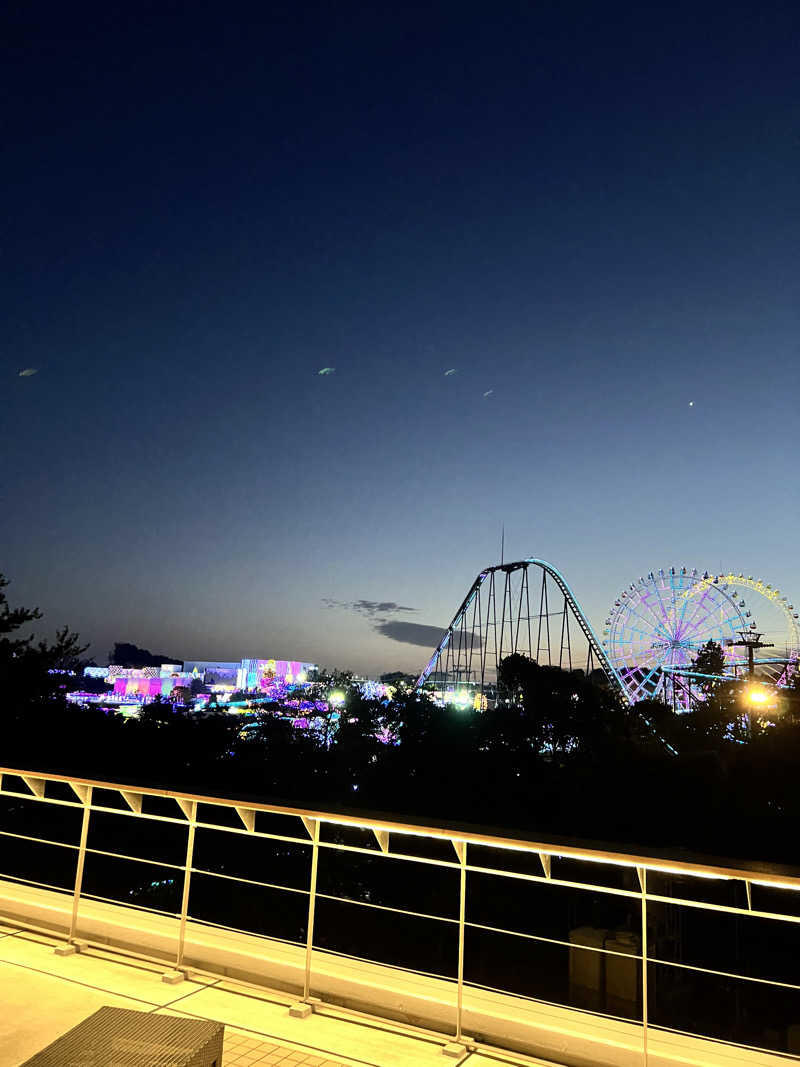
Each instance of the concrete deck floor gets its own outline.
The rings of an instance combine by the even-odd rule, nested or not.
[[[289,1017],[290,995],[223,979],[216,980],[195,976],[174,986],[161,982],[165,968],[96,948],[66,957],[56,956],[53,949],[64,941],[39,933],[0,923],[0,1067],[16,1067],[103,1005],[216,1020],[225,1023],[223,1067],[256,1067],[279,1064],[283,1067],[445,1067],[456,1062],[442,1054],[448,1038],[325,1005],[305,1020]],[[514,1053],[470,1051],[459,1062],[474,1067],[497,1067],[498,1063],[531,1067],[543,1062]]]

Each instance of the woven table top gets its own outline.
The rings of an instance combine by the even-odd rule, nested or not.
[[[188,1067],[211,1067],[214,1061],[214,1048],[220,1064],[224,1024],[203,1020],[188,1019],[112,1007],[102,1007],[47,1047],[26,1061],[21,1067]],[[210,1045],[207,1065],[200,1054]]]

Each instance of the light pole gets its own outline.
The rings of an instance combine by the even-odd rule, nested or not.
[[[761,641],[762,634],[757,632],[744,630],[739,632],[740,636],[740,640],[732,643],[733,647],[743,647],[747,648],[748,662],[748,676],[752,678],[754,674],[754,653],[757,649],[769,647],[774,647],[772,643]]]

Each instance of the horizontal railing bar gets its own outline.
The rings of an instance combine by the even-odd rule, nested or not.
[[[90,806],[92,814],[97,813],[118,815],[135,819],[143,819],[183,826],[188,826],[188,821],[183,815],[173,816],[167,816],[146,812],[138,812],[123,808],[112,808],[102,805],[95,805],[93,802]],[[48,802],[48,798],[41,798],[44,802]],[[134,790],[127,790],[131,792]]]
[[[146,905],[120,899],[110,898],[94,893],[84,891],[81,895],[82,899],[87,898],[123,907],[142,910],[177,920],[179,917],[179,913],[149,907]]]
[[[374,964],[381,966],[390,967],[394,970],[410,974],[429,977],[456,984],[457,980],[456,975],[446,975],[439,972],[431,972],[420,969],[408,967],[392,963],[388,963],[369,957],[355,955],[346,953],[329,948],[314,945],[313,953],[323,953],[343,959]]]
[[[384,859],[396,859],[427,864],[431,866],[436,866],[459,870],[460,866],[458,862],[392,852],[358,846],[342,845],[330,842],[319,841],[319,847],[377,857]]]
[[[189,915],[186,921],[226,931],[237,933],[244,933],[245,935],[295,946],[302,946],[303,942],[299,941],[294,941],[268,934],[263,934],[237,927],[232,927],[202,919]],[[316,944],[312,951],[316,953],[325,953],[340,958],[363,962],[373,963],[380,962],[368,957],[355,955],[342,952],[329,948],[324,948]],[[396,970],[411,974],[417,974],[435,978],[440,978],[449,982],[456,982],[454,977],[403,966],[395,964],[386,964]]]
[[[291,892],[307,896],[310,894],[308,890],[274,884],[232,875],[211,871],[202,868],[190,867],[191,873],[209,876],[267,888]]]
[[[25,885],[30,885],[52,890],[69,896],[71,889],[54,885],[49,883],[44,883],[28,878],[24,878],[5,873],[0,873],[0,880],[8,880]]]
[[[294,941],[284,938],[216,923],[189,915],[186,921],[234,933],[240,933],[265,940],[275,941],[292,946],[303,946],[303,941]],[[359,962],[380,963],[372,958],[354,955],[315,945],[313,949],[313,953],[322,953]],[[406,973],[427,976],[455,983],[454,977],[403,966],[395,964],[385,964],[396,970]]]
[[[92,854],[132,861],[174,870],[184,870],[184,865],[177,863],[172,864],[161,861],[109,851],[87,847],[85,851],[87,855]]]
[[[270,934],[265,934],[255,931],[246,929],[242,927],[235,927],[224,924],[214,923],[213,921],[200,918],[187,913],[187,923],[193,923],[233,933],[241,933],[247,936],[278,942],[284,944],[303,947],[305,941],[296,941]]]
[[[495,927],[483,924],[466,921],[464,926],[487,931],[552,944],[576,950],[597,952],[604,955],[617,956],[641,961],[642,957],[640,953],[626,953],[599,947],[579,944],[558,939]],[[648,955],[648,960],[652,959]]]
[[[231,827],[197,821],[195,824],[197,829],[207,829],[244,836],[251,838],[260,838],[311,847],[312,843],[307,834],[303,837],[295,837],[275,834],[254,830],[249,830],[244,827]]]
[[[197,829],[207,829],[251,837],[263,838],[307,846],[311,844],[307,836],[303,837],[293,837],[285,835],[272,834],[257,830],[250,831],[243,827],[230,826],[196,821],[195,825]],[[112,808],[91,804],[91,813],[97,813],[120,815],[137,819],[153,820],[172,824],[187,827],[190,822],[183,816],[165,816],[147,812],[136,812],[129,809],[119,808]],[[40,798],[30,797],[39,801],[50,802],[48,797]]]
[[[483,990],[500,994],[530,1003],[545,1004],[567,1009],[600,1018],[623,1021],[637,1027],[642,1027],[642,1020],[620,1015],[602,1012],[588,1008],[572,1008],[571,1005],[565,1004],[561,1001],[549,1000],[543,997],[536,997],[489,985],[464,980],[465,989]]]
[[[800,984],[791,983],[749,975],[741,974],[696,966],[676,961],[668,961],[648,956],[648,964],[652,963],[720,977],[730,978],[793,990],[800,990]]]
[[[792,1053],[778,1051],[760,1046],[752,1045],[723,1038],[679,1029],[656,1023],[648,1022],[648,1030],[657,1030],[661,1032],[680,1035],[719,1044],[729,1048],[740,1049],[748,1051],[757,1052],[762,1054],[766,1053],[776,1059],[790,1063],[800,1062],[800,1056]]]
[[[34,836],[15,833],[10,831],[0,830],[0,836],[3,836],[45,844],[68,848],[74,850],[78,850],[79,846],[75,844],[48,839],[39,838]]]
[[[43,802],[51,804],[73,808],[82,809],[84,806],[82,802],[77,800],[65,800],[61,798],[56,798],[45,795],[41,797],[31,793],[24,793],[13,790],[4,789],[0,785],[0,797],[13,797],[24,800]],[[0,769],[0,775],[7,773]]]
[[[690,876],[713,876],[735,880],[748,879],[800,889],[800,876],[767,873],[759,871],[681,860],[669,860],[596,848],[508,837],[436,826],[414,824],[365,816],[347,815],[304,808],[269,804],[259,801],[226,798],[141,786],[0,766],[0,773],[21,777],[36,777],[44,780],[78,784],[119,792],[134,790],[141,795],[185,800],[220,807],[246,807],[250,810],[314,819],[330,824],[382,830],[412,836],[462,841],[469,844],[540,853],[560,858],[581,860]],[[164,818],[147,814],[147,818]],[[46,796],[38,799],[49,802]]]
[[[548,878],[543,875],[535,875],[518,872],[467,865],[467,871],[501,877],[511,878],[538,883],[549,886],[558,886],[564,888],[574,888],[589,891],[594,891],[610,895],[623,896],[641,901],[641,892],[585,883],[567,881],[555,878]]]
[[[783,921],[800,925],[800,915],[797,916],[753,910],[731,906],[694,901],[687,899],[657,896],[647,893],[647,903],[655,902],[665,904],[689,907],[735,915],[740,917],[769,919],[779,921]]]
[[[317,892],[317,898],[365,907],[423,919],[443,922],[458,925],[459,919],[407,910],[355,899]]]

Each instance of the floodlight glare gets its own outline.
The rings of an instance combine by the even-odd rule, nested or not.
[[[746,699],[749,704],[756,707],[766,705],[769,699],[769,695],[765,689],[753,686],[746,691]]]

